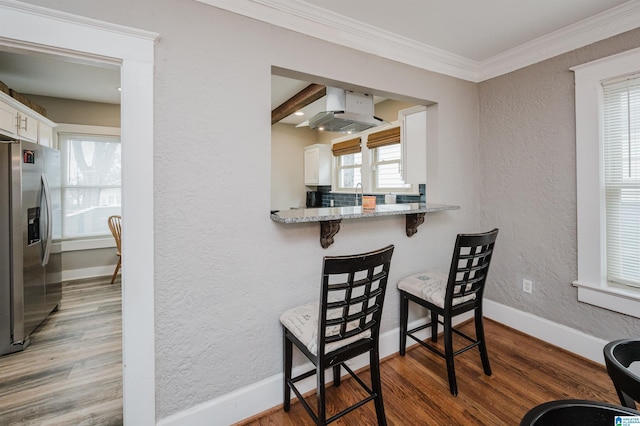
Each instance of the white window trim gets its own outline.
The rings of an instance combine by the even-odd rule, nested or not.
[[[93,135],[116,136],[121,136],[121,129],[118,127],[98,126],[63,123],[59,123],[55,129],[57,133],[68,133],[89,134]]]
[[[332,190],[331,189],[331,193],[337,193],[350,194],[354,193],[356,188],[343,188],[339,186],[340,179],[339,178],[339,172],[341,169],[338,164],[341,156],[332,156],[331,172],[332,184],[332,188],[336,188]],[[364,191],[364,184],[365,178],[363,174],[365,171],[364,163],[365,159],[365,155],[364,151],[361,151],[362,157],[362,162],[359,167],[360,169],[362,183]],[[352,168],[358,168],[356,165]]]
[[[371,167],[370,165],[371,179],[371,186],[373,190],[373,193],[384,194],[396,193],[404,195],[408,193],[414,192],[413,185],[409,184],[403,187],[381,188],[378,187],[378,167],[383,164],[398,164],[399,170],[404,180],[405,178],[403,172],[404,166],[407,160],[403,158],[405,154],[400,144],[400,153],[401,157],[399,160],[385,161],[379,161],[379,148],[370,149]]]
[[[606,274],[604,191],[604,175],[601,157],[603,152],[602,103],[603,98],[602,81],[640,71],[640,48],[639,48],[570,68],[575,74],[576,134],[577,208],[577,229],[578,279],[572,284],[578,288],[578,300],[587,303],[632,316],[640,318],[640,289],[612,286],[607,283]]]
[[[61,251],[66,252],[97,249],[107,248],[111,248],[116,247],[115,241],[113,237],[105,237],[103,238],[73,239],[65,240],[61,241]]]

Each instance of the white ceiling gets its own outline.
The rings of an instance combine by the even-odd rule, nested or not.
[[[472,81],[480,81],[640,26],[640,0],[396,0],[392,2],[375,0],[198,0],[204,3],[332,42],[342,44],[387,58]],[[15,90],[22,93],[119,104],[119,69],[39,54],[29,54],[0,46],[0,80]],[[284,80],[273,84],[274,99],[286,99],[305,83]]]
[[[65,58],[37,52],[27,52],[0,45],[0,81],[4,82],[8,87],[20,93],[113,104],[120,104],[120,72],[119,67],[96,62],[90,63],[71,58]]]
[[[341,15],[393,34],[473,61],[480,62],[533,40],[597,15],[629,1],[627,0],[396,0],[392,2],[364,0],[305,0],[308,4],[324,9],[329,13]]]

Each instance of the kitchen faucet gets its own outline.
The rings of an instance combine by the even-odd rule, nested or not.
[[[357,198],[358,192],[358,186],[359,186],[361,191],[361,195],[360,200],[362,200],[363,194],[363,186],[360,182],[356,185],[355,190],[355,200],[356,206],[360,205],[358,202],[358,196]]]

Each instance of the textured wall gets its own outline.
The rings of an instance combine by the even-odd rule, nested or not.
[[[77,0],[31,0],[34,4],[160,33],[155,52],[154,127],[155,203],[156,402],[158,419],[189,408],[281,372],[281,333],[278,317],[286,308],[318,298],[322,256],[365,251],[396,243],[390,282],[423,267],[448,263],[456,231],[477,231],[479,191],[478,152],[478,101],[476,85],[424,71],[303,36],[192,1],[180,0],[115,0],[108,2]],[[443,198],[430,201],[461,205],[460,211],[430,215],[413,238],[405,237],[403,217],[344,221],[334,245],[324,251],[320,246],[318,224],[284,225],[270,221],[270,80],[272,65],[351,84],[438,103],[438,140],[432,140],[431,151],[442,166],[437,190]],[[386,300],[383,331],[398,327],[398,294],[391,287]]]
[[[487,298],[576,329],[605,340],[640,334],[640,320],[582,303],[577,302],[577,289],[570,284],[577,279],[576,218],[576,172],[574,75],[570,67],[640,46],[640,30],[636,30],[479,84],[480,110],[480,153],[482,222],[488,226],[497,222],[501,228],[497,252],[491,273],[497,285],[487,288]],[[534,280],[533,295],[522,292],[522,277]]]

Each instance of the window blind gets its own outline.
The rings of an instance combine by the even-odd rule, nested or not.
[[[640,74],[623,79],[603,83],[603,127],[606,235],[607,265],[607,280],[611,282],[640,287]]]
[[[367,147],[370,149],[378,148],[384,146],[400,143],[400,126],[392,128],[369,134],[367,140]]]
[[[356,138],[334,144],[332,147],[332,152],[334,156],[340,156],[344,155],[357,153],[361,152],[361,137]]]

